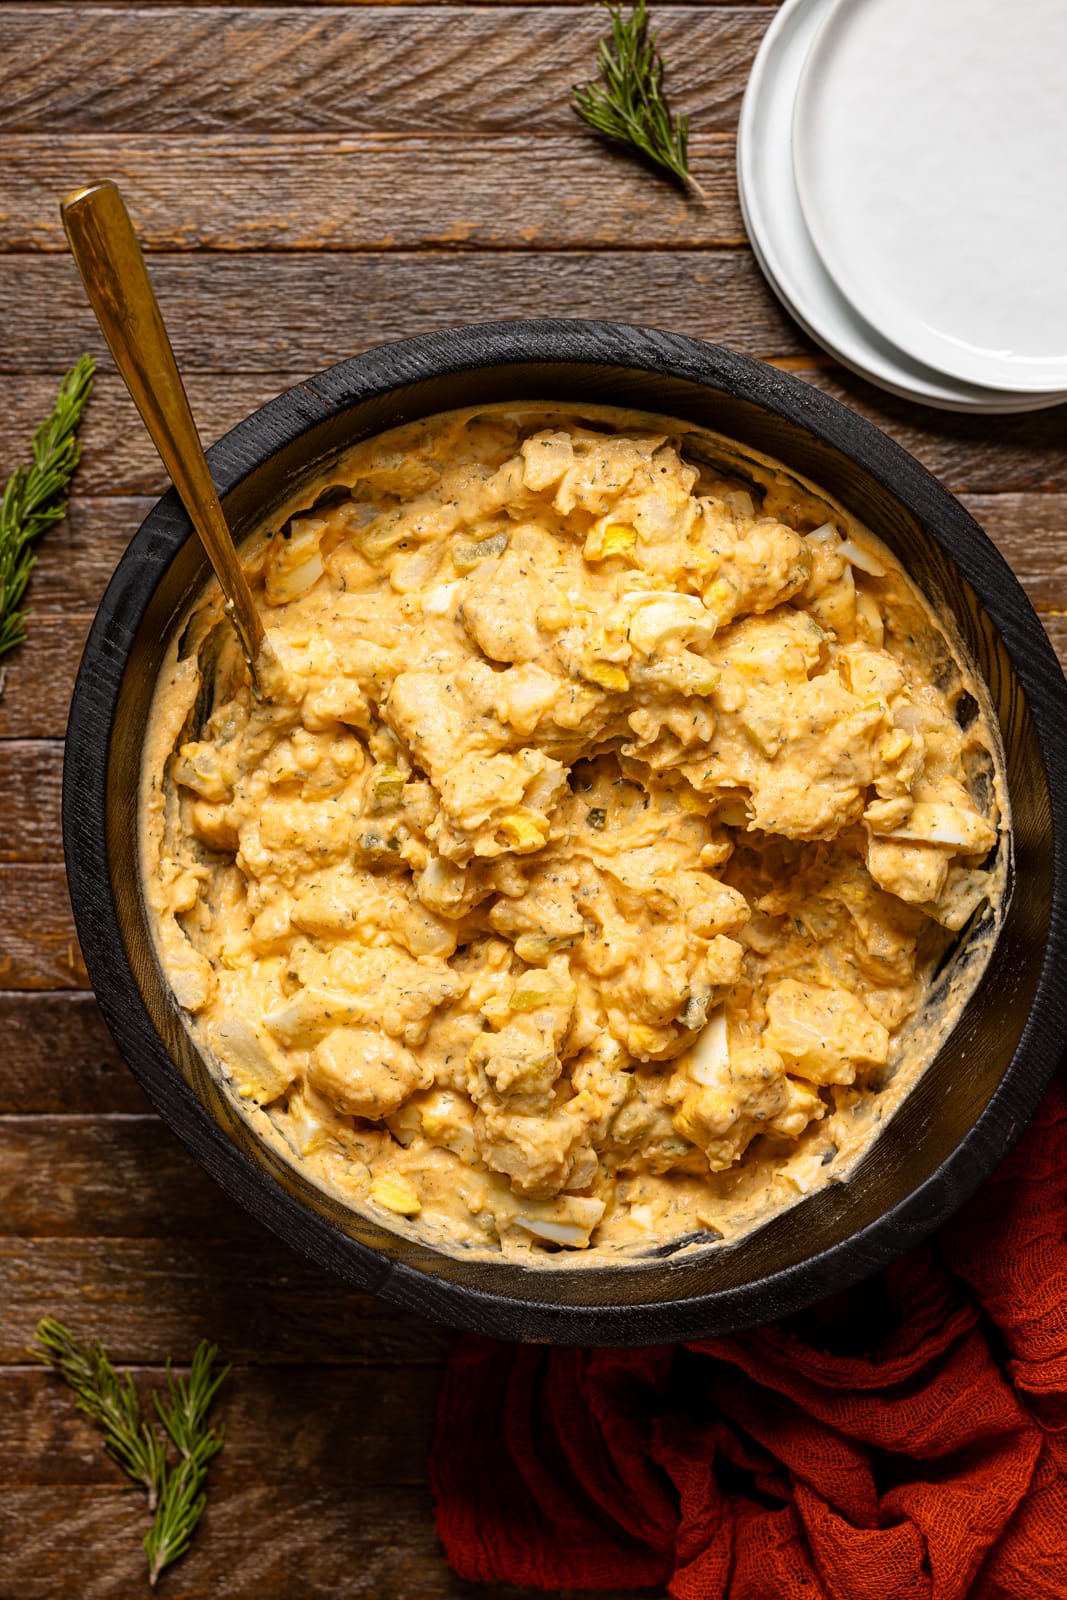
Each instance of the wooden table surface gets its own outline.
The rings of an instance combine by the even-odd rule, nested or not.
[[[606,316],[688,332],[775,362],[847,401],[915,452],[973,510],[1020,576],[1063,657],[1067,652],[1067,472],[1064,409],[1004,420],[954,417],[886,397],[822,357],[776,304],[747,249],[734,182],[734,135],[743,85],[774,6],[660,4],[658,14],[674,99],[692,115],[694,170],[711,195],[701,207],[585,134],[569,112],[569,87],[588,73],[604,16],[589,4],[202,4],[0,0],[0,368],[4,372],[0,475],[9,473],[50,406],[58,377],[84,349],[103,350],[61,236],[57,200],[84,181],[110,174],[129,196],[204,436],[209,439],[307,373],[382,341],[480,318],[551,314]],[[212,1500],[193,1553],[163,1580],[163,1593],[206,1600],[475,1595],[445,1567],[434,1533],[425,1462],[447,1332],[349,1290],[279,1245],[223,1195],[159,1124],[113,1048],[90,993],[73,929],[61,857],[59,801],[65,715],[84,636],[112,566],[164,482],[157,460],[106,357],[84,428],[84,457],[66,524],[43,541],[28,644],[12,657],[0,715],[0,1600],[122,1600],[143,1592],[142,1499],[110,1464],[64,1388],[25,1361],[25,1347],[40,1316],[56,1315],[150,1379],[168,1355],[184,1359],[206,1335],[236,1364],[225,1394],[226,1449],[212,1470]]]

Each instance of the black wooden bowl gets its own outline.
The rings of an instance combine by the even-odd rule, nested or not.
[[[271,1154],[245,1127],[194,1050],[157,963],[139,887],[136,804],[138,768],[150,698],[170,632],[207,576],[206,563],[174,492],[159,500],[132,541],[105,594],[85,649],[69,719],[64,780],[64,837],[73,908],[89,975],[118,1046],[163,1119],[225,1190],[293,1246],[360,1286],[416,1311],[486,1335],[561,1343],[640,1344],[708,1336],[779,1317],[870,1274],[943,1223],[993,1169],[1031,1116],[1058,1060],[1067,1028],[1067,686],[1043,629],[1009,568],[965,510],[907,453],[842,405],[777,370],[693,340],[621,325],[573,321],[513,322],[470,327],[387,346],[332,368],[284,394],[241,423],[209,453],[231,526],[239,538],[353,442],[403,422],[456,407],[511,399],[621,404],[689,419],[777,458],[834,494],[887,542],[937,609],[950,616],[989,686],[1003,734],[1013,819],[1013,865],[1010,899],[990,967],[931,1065],[848,1183],[823,1189],[733,1247],[564,1271],[444,1255],[353,1215]]]

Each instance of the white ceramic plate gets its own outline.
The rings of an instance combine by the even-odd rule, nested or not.
[[[1067,388],[1067,180],[1067,0],[835,0],[829,7],[801,74],[793,123],[795,176],[804,218],[824,264],[859,314],[911,357],[958,379],[1017,392],[1047,393]]]
[[[1060,396],[1028,397],[955,382],[910,360],[859,318],[828,275],[807,231],[793,178],[792,129],[794,98],[809,48],[833,0],[786,0],[764,38],[750,77],[742,107],[738,137],[738,179],[742,209],[754,253],[771,286],[788,311],[815,340],[849,368],[891,392],[945,409],[1003,414],[1057,404]]]

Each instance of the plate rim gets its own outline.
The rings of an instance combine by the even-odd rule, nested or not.
[[[854,25],[864,7],[887,4],[887,0],[827,0],[827,9],[802,66],[793,103],[791,146],[795,187],[809,236],[826,272],[845,301],[859,317],[914,362],[940,372],[949,379],[1010,394],[1045,396],[1053,394],[1067,395],[1067,352],[1047,359],[1047,367],[1056,364],[1055,377],[1041,382],[1039,358],[1014,358],[999,358],[1008,365],[998,366],[999,379],[976,376],[978,366],[946,365],[960,349],[951,339],[932,330],[932,338],[940,354],[935,358],[920,344],[910,342],[922,320],[894,312],[893,303],[879,299],[877,306],[866,308],[862,284],[835,245],[836,235],[829,229],[814,192],[814,180],[801,155],[805,122],[809,129],[819,107],[829,96],[816,90],[817,80],[829,70],[827,59],[845,26]]]
[[[759,197],[760,185],[755,180],[753,151],[764,148],[757,142],[765,137],[759,113],[774,90],[771,83],[784,33],[801,23],[796,14],[827,4],[827,0],[785,0],[764,36],[750,74],[739,117],[736,166],[740,206],[751,249],[768,284],[790,315],[812,339],[849,370],[897,397],[961,415],[1014,415],[1052,407],[1067,401],[1067,392],[1041,397],[1017,396],[1009,391],[987,390],[988,398],[909,386],[906,369],[895,372],[891,364],[879,366],[866,359],[867,350],[844,344],[794,294],[783,279],[777,260],[783,253],[774,248],[775,214]],[[856,338],[864,339],[865,326],[856,313]],[[818,270],[825,272],[812,242],[810,248]],[[827,283],[832,293],[841,295],[827,273]],[[805,226],[797,199],[800,226]],[[841,296],[843,311],[851,309]],[[912,359],[899,351],[902,360]]]

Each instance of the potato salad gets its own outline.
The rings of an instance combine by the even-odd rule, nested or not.
[[[156,693],[141,785],[144,879],[163,969],[195,1040],[257,1129],[317,1184],[367,1216],[445,1248],[492,1251],[537,1265],[735,1238],[814,1188],[844,1176],[931,1053],[918,1022],[939,961],[991,893],[990,856],[1006,823],[994,743],[978,689],[893,557],[835,503],[779,468],[679,422],[610,410],[537,405],[437,415],[362,443],[289,515],[243,552],[267,636],[256,697],[215,592],[202,597],[172,650]]]

